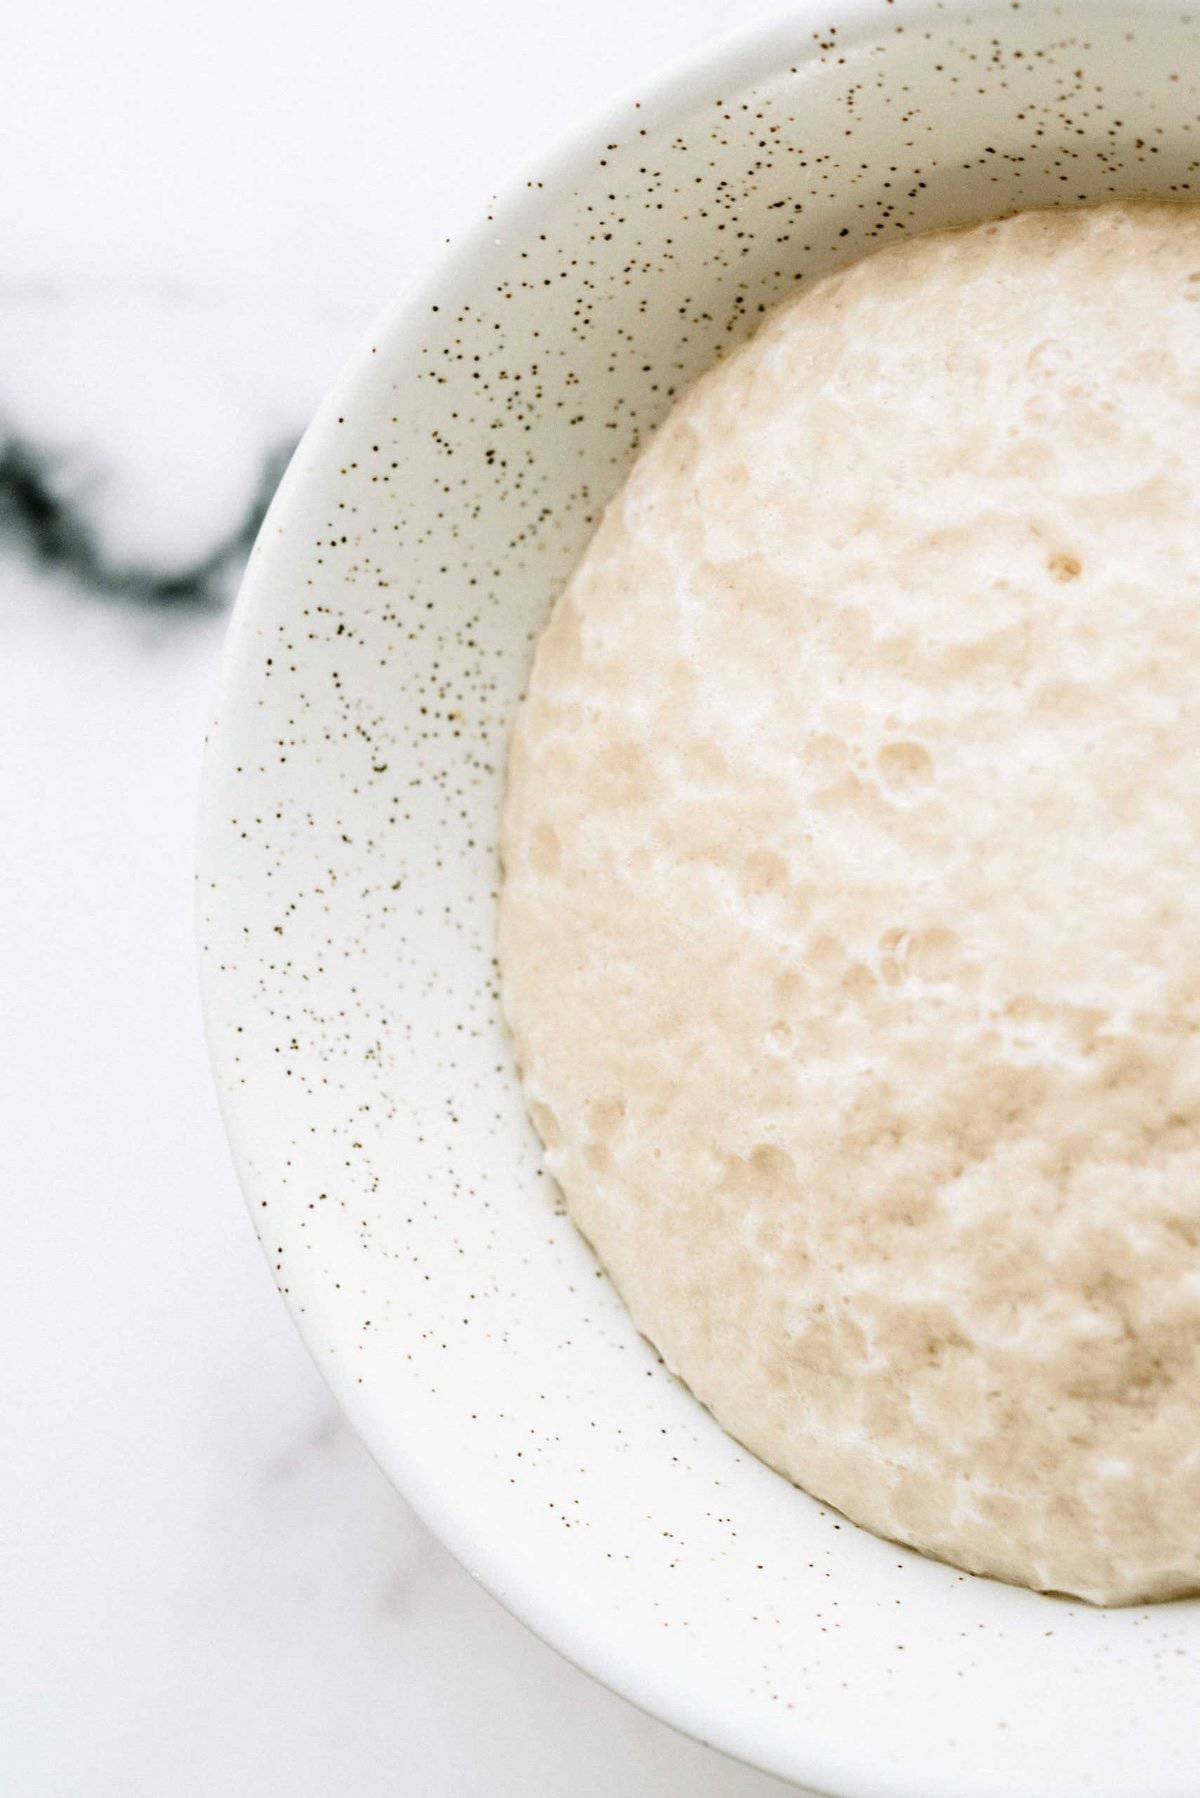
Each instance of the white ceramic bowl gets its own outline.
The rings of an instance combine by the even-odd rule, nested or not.
[[[1164,7],[865,3],[795,11],[618,105],[520,184],[386,317],[340,381],[297,452],[254,554],[231,630],[203,787],[199,911],[210,1043],[240,1177],[279,1284],[320,1367],[381,1464],[469,1568],[519,1616],[581,1666],[654,1713],[736,1755],[828,1792],[864,1798],[1194,1797],[1200,1786],[1200,1606],[1104,1612],[967,1577],[870,1537],[816,1504],[739,1449],[656,1361],[563,1215],[524,1119],[497,1007],[493,945],[496,818],[508,726],[538,627],[613,486],[673,395],[798,280],[908,232],[1026,206],[1142,191],[1185,195],[1200,178],[1198,26]]]

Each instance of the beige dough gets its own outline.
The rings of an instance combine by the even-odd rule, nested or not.
[[[1113,1604],[1200,1590],[1200,208],[1145,204],[1021,216],[892,248],[804,291],[680,402],[615,498],[542,639],[515,732],[504,821],[500,943],[505,999],[531,1112],[569,1206],[644,1331],[719,1422],[766,1461],[867,1528],[974,1571]]]

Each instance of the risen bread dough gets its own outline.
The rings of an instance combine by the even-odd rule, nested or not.
[[[1110,1603],[1200,1589],[1200,208],[1143,204],[1034,214],[894,247],[808,289],[680,402],[614,500],[542,639],[515,733],[504,822],[501,952],[506,1010],[550,1168],[641,1328],[718,1420],[762,1458],[867,1528],[972,1570]]]

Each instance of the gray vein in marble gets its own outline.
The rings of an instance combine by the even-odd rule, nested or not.
[[[85,514],[56,489],[53,461],[42,448],[12,433],[4,442],[0,423],[0,535],[11,536],[40,562],[69,575],[97,594],[156,603],[218,605],[226,603],[292,450],[290,445],[269,454],[240,524],[193,564],[175,570],[108,562]]]
[[[116,280],[0,287],[0,531],[48,568],[63,571],[94,594],[162,605],[219,605],[227,600],[290,452],[356,325],[340,311],[254,295],[236,298],[172,284]]]

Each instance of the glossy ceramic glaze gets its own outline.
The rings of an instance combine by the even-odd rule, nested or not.
[[[523,1115],[498,1010],[494,966],[495,830],[507,732],[537,630],[606,498],[674,395],[798,282],[904,233],[1029,206],[1140,192],[1200,196],[1200,89],[1191,16],[1159,8],[894,4],[806,7],[628,98],[512,189],[382,322],[347,370],[300,447],[258,542],[231,630],[203,787],[198,908],[208,1032],[229,1131],[248,1201],[280,1287],[315,1358],[381,1463],[472,1571],[562,1652],[639,1704],[732,1753],[844,1798],[1192,1797],[1200,1783],[1200,1605],[1105,1612],[967,1577],[866,1535],[787,1485],[730,1441],[656,1360],[562,1213]]]

